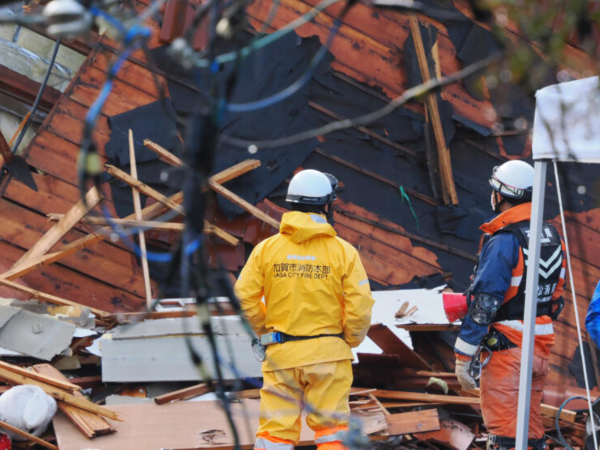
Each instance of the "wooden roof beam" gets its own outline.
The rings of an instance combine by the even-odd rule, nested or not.
[[[450,155],[449,150],[446,144],[441,121],[436,94],[431,94],[426,97],[426,111],[431,121],[437,146],[443,195],[445,204],[459,205],[458,198],[453,178]],[[424,48],[418,20],[414,14],[410,14],[409,17],[411,32],[413,37],[414,43],[423,83],[429,81],[431,77],[427,61],[427,56]]]
[[[33,105],[34,102],[40,88],[41,84],[0,64],[0,91],[11,97],[15,98],[29,105]],[[39,107],[41,111],[49,112],[50,110],[62,95],[60,91],[50,86],[46,86],[40,100]]]
[[[140,246],[143,277],[147,304],[148,308],[150,308],[152,303],[152,290],[150,282],[149,266],[147,257],[147,253],[145,237],[143,230],[139,230],[138,233],[139,246]],[[129,131],[129,148],[130,164],[131,178],[137,182],[137,168],[133,132],[130,128]],[[134,208],[134,212],[136,220],[142,220],[141,203],[140,192],[134,187],[132,187],[133,202]]]
[[[80,250],[105,239],[110,231],[110,228],[104,228],[96,233],[84,236],[66,245],[59,250],[45,255],[35,261],[4,273],[0,279],[0,284],[9,285],[8,282],[24,275],[40,267],[51,264]],[[249,171],[252,170],[260,165],[260,161],[254,160],[247,160],[214,175],[209,179],[218,183],[228,181]],[[166,211],[164,204],[157,203],[144,208],[142,211],[144,219],[151,219],[156,217]],[[183,199],[183,193],[179,192],[168,198],[175,203],[181,203]],[[29,289],[37,294],[57,299],[62,301],[63,299]],[[13,283],[16,286],[22,291],[26,287]],[[134,219],[135,215],[133,214],[125,218],[128,219]],[[44,300],[43,296],[35,297]]]
[[[106,164],[107,170],[112,176],[124,182],[133,188],[152,198],[180,214],[185,216],[185,210],[181,205],[171,201],[164,195],[145,184],[132,177],[114,166]],[[207,221],[204,221],[204,229],[207,234],[212,234],[218,236],[232,246],[236,246],[239,241],[238,239]]]
[[[69,210],[62,218],[31,247],[11,268],[12,269],[25,265],[34,260],[44,255],[57,243],[61,240],[63,236],[67,233],[92,209],[102,200],[102,196],[95,186],[89,190],[85,196],[85,203],[82,198],[72,207]]]
[[[209,187],[233,203],[239,206],[246,211],[261,220],[279,230],[279,221],[269,216],[236,194],[220,185],[226,181],[216,181],[211,178],[208,183]],[[176,167],[181,167],[184,165],[183,161],[159,145],[145,139],[144,145],[158,154],[162,160]],[[260,161],[256,160],[250,160],[255,167],[260,166]],[[234,165],[231,169],[235,167]]]

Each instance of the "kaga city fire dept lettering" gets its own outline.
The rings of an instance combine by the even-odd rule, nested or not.
[[[331,272],[331,265],[322,265],[311,263],[275,263],[273,269],[274,273],[273,278],[297,278],[321,280],[327,280]]]

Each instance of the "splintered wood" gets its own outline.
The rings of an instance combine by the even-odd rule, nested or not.
[[[41,373],[32,372],[25,369],[2,362],[0,366],[0,379],[9,384],[16,385],[28,384],[37,386],[44,390],[47,394],[58,400],[83,410],[105,417],[118,421],[118,415],[110,409],[95,404],[89,401],[82,396],[77,396],[79,388],[65,380],[57,379],[53,376]]]
[[[59,410],[63,412],[67,418],[72,421],[79,430],[90,439],[97,436],[109,434],[115,431],[114,427],[104,418],[96,414],[89,411],[83,410],[67,403],[59,401],[58,406]],[[39,364],[32,367],[38,374],[46,375],[54,379],[68,381],[66,377],[58,370],[48,364]],[[79,392],[75,392],[74,396],[82,399],[86,398]]]

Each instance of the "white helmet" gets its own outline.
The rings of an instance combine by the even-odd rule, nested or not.
[[[324,205],[329,203],[336,199],[334,185],[330,178],[331,177],[337,185],[337,180],[333,177],[316,170],[310,169],[298,172],[292,179],[289,185],[286,198],[286,202],[319,205]]]
[[[524,161],[516,160],[512,160],[494,168],[492,176],[489,182],[493,189],[502,195],[510,198],[526,200],[531,200],[534,181],[534,171],[533,167]]]

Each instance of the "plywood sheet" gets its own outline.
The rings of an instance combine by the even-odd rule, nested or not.
[[[217,402],[206,402],[179,402],[162,405],[150,404],[116,405],[111,406],[119,415],[123,422],[111,422],[117,431],[114,435],[96,437],[92,442],[85,438],[63,414],[57,414],[53,420],[59,447],[63,450],[81,450],[85,449],[104,450],[156,450],[161,448],[180,449],[205,448],[223,446],[227,447],[233,445],[233,438],[225,416]],[[237,403],[231,404],[234,422],[238,431],[242,448],[252,448],[255,438],[255,431],[258,427],[259,401],[247,399],[241,404]],[[353,416],[364,422],[364,431],[377,430],[378,426],[374,425],[386,421],[381,412],[375,420],[375,415],[371,414]],[[303,419],[303,424],[299,444],[309,445],[313,443],[313,434]],[[223,430],[225,435],[214,440],[218,445],[212,444],[202,437],[210,434],[201,432],[210,430]]]

